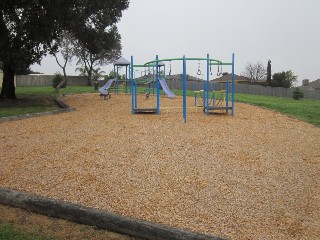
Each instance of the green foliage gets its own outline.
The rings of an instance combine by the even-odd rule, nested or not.
[[[53,88],[56,88],[60,83],[60,82],[64,81],[64,77],[59,73],[56,73],[54,76],[53,81],[52,79],[52,84]],[[67,84],[67,82],[66,82],[60,87],[62,88],[66,88]]]
[[[298,100],[304,97],[304,93],[303,93],[302,89],[298,88],[300,87],[295,87],[293,90],[293,99]]]
[[[0,9],[0,58],[3,63],[4,78],[0,98],[15,99],[14,74],[28,69],[31,64],[40,63],[43,56],[48,53],[56,53],[60,44],[63,31],[69,32],[81,43],[83,48],[88,50],[90,53],[100,57],[101,52],[109,54],[108,57],[115,55],[113,49],[121,50],[120,35],[115,24],[118,22],[122,15],[122,11],[129,7],[129,0],[107,0],[93,1],[89,0],[49,1],[41,1],[27,0],[23,1],[1,0]]]
[[[112,70],[109,72],[110,73],[104,76],[104,80],[107,80],[112,79],[116,77],[116,72],[113,70]],[[118,77],[118,79],[123,80],[125,80],[126,77],[125,74],[121,75],[121,73]]]
[[[293,83],[297,81],[297,76],[295,76],[293,72],[290,70],[288,71],[284,71],[277,73],[276,72],[273,76],[272,82],[271,80],[270,86],[275,87],[280,87],[289,88],[293,86]]]
[[[96,82],[96,81],[104,79],[103,78],[103,74],[106,73],[99,68],[95,68],[97,69],[93,69],[92,74],[92,81]]]
[[[0,117],[14,116],[42,112],[51,111],[57,108],[54,102],[54,98],[62,94],[70,94],[89,93],[93,92],[93,88],[88,86],[68,86],[67,88],[61,89],[59,93],[53,92],[51,87],[18,87],[16,92],[19,100],[11,101],[0,101]]]

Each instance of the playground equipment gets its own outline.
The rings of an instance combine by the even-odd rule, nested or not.
[[[142,85],[147,85],[145,89],[146,99],[149,99],[151,94],[155,95],[155,89],[159,88],[159,94],[157,90],[157,95],[160,94],[160,85],[165,92],[171,99],[175,97],[173,93],[170,90],[165,80],[165,64],[160,62],[157,64],[151,64],[147,66],[145,65],[135,65],[131,64],[132,66],[130,71],[131,75],[131,83],[132,105],[132,113],[159,113],[159,110],[155,107],[149,108],[145,108],[138,106],[137,93],[137,87]],[[134,68],[148,68],[148,75],[146,74],[146,70],[144,76],[148,77],[141,77],[136,79],[134,75]],[[131,63],[134,61],[132,56]],[[161,78],[161,81],[158,79]],[[163,70],[161,71],[161,67]]]
[[[155,82],[155,72],[154,67],[147,67],[143,65],[134,65],[135,68],[144,68],[144,70],[140,71],[140,77],[136,78],[138,77],[134,76],[134,87],[141,86],[139,87],[143,86],[145,87],[145,91],[146,99],[149,99],[151,93],[154,94]],[[143,74],[144,72],[144,76]]]
[[[129,82],[128,75],[128,71],[130,70],[129,65],[130,67],[130,62],[126,59],[124,57],[120,57],[114,64],[114,71],[116,75],[115,80],[114,88],[113,89],[115,94],[118,94],[122,89],[122,92],[127,93],[128,93]],[[125,67],[125,78],[124,80],[120,80],[119,73],[119,69],[123,68],[121,67]]]
[[[133,56],[131,56],[130,74],[132,94],[132,113],[153,113],[160,114],[160,86],[167,91],[168,97],[170,93],[169,90],[163,80],[161,85],[160,70],[161,66],[158,64],[164,62],[169,61],[171,68],[171,61],[182,61],[183,75],[183,117],[185,124],[187,117],[186,89],[187,83],[187,73],[186,61],[199,61],[198,70],[200,70],[200,61],[206,61],[206,79],[203,84],[202,100],[203,102],[203,110],[207,115],[213,110],[226,110],[226,114],[230,109],[234,117],[234,54],[232,54],[232,62],[223,62],[219,60],[214,59],[210,59],[209,55],[208,53],[206,58],[186,58],[184,55],[183,58],[159,59],[157,54],[156,56],[156,60],[145,63],[144,66],[148,66],[155,65],[156,69],[156,90],[157,88],[156,106],[155,108],[141,109],[138,108],[135,83],[133,74],[134,72]],[[225,93],[224,94],[225,106],[222,106],[222,92],[220,92],[219,100],[217,97],[218,91],[212,92],[213,96],[214,96],[210,102],[210,87],[209,83],[210,81],[209,77],[212,73],[211,69],[213,65],[214,66],[218,66],[218,74],[222,74],[222,65],[228,65],[232,66],[231,92],[232,96],[232,103],[229,107],[229,97],[228,99],[229,92],[227,89],[229,89],[229,85],[227,81]],[[209,103],[215,102],[216,103],[213,105]],[[216,104],[218,99],[219,105]]]
[[[229,107],[229,81],[226,81],[225,89],[223,90],[219,90],[217,91],[215,87],[215,82],[212,83],[212,90],[209,89],[208,93],[209,95],[208,101],[207,103],[209,107],[208,109],[212,111],[219,110],[225,110],[227,114],[229,109],[232,109],[232,107]],[[197,90],[199,91],[194,91],[194,105],[197,107],[201,107],[205,106],[204,91],[205,90]]]
[[[109,90],[113,82],[116,81],[116,78],[108,80],[106,84],[102,87],[99,90],[100,94],[100,98],[102,98],[106,99],[111,97]]]
[[[170,90],[165,79],[166,78],[162,78],[160,79],[159,80],[160,84],[162,88],[165,93],[166,95],[167,93],[168,98],[175,98],[175,94]]]

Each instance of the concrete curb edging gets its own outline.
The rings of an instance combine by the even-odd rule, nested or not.
[[[0,204],[21,208],[29,211],[76,222],[123,234],[146,239],[159,240],[209,240],[223,240],[223,238],[213,236],[189,231],[160,224],[140,220],[107,212],[92,208],[85,207],[80,205],[58,200],[56,200],[28,193],[4,188],[0,188]]]
[[[62,95],[58,97],[53,98],[55,99],[54,100],[58,106],[62,109],[67,110],[75,110],[72,108],[68,105],[62,100],[62,97],[66,95]]]

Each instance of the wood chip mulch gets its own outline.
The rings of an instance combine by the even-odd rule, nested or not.
[[[38,194],[47,197],[73,202],[140,219],[233,239],[317,239],[320,235],[320,128],[272,111],[244,104],[236,103],[236,114],[233,119],[230,115],[220,114],[205,116],[201,110],[190,108],[187,115],[187,124],[183,123],[181,108],[169,108],[162,110],[162,115],[131,115],[131,98],[127,95],[112,95],[111,99],[103,100],[96,94],[66,95],[63,100],[76,110],[72,112],[0,123],[0,186]],[[179,96],[174,100],[161,97],[161,107],[182,107],[182,100]],[[138,102],[141,107],[151,107],[155,105],[154,95],[148,101],[142,94]],[[188,98],[188,104],[192,106],[194,98]]]

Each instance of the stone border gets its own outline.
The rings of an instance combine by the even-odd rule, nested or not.
[[[70,106],[63,102],[61,99],[64,95],[63,96],[57,97],[54,98],[55,103],[57,104],[60,109],[45,112],[33,113],[22,115],[13,116],[5,117],[1,117],[0,119],[0,123],[3,122],[8,121],[12,121],[30,118],[43,116],[52,115],[68,112],[74,111],[75,109],[70,107]]]
[[[0,188],[0,204],[21,208],[25,210],[71,221],[93,226],[122,234],[128,235],[145,239],[156,240],[223,240],[223,238],[213,236],[189,231],[160,224],[140,220],[102,211],[97,209],[85,207],[80,205],[39,196],[34,194],[4,188]]]

